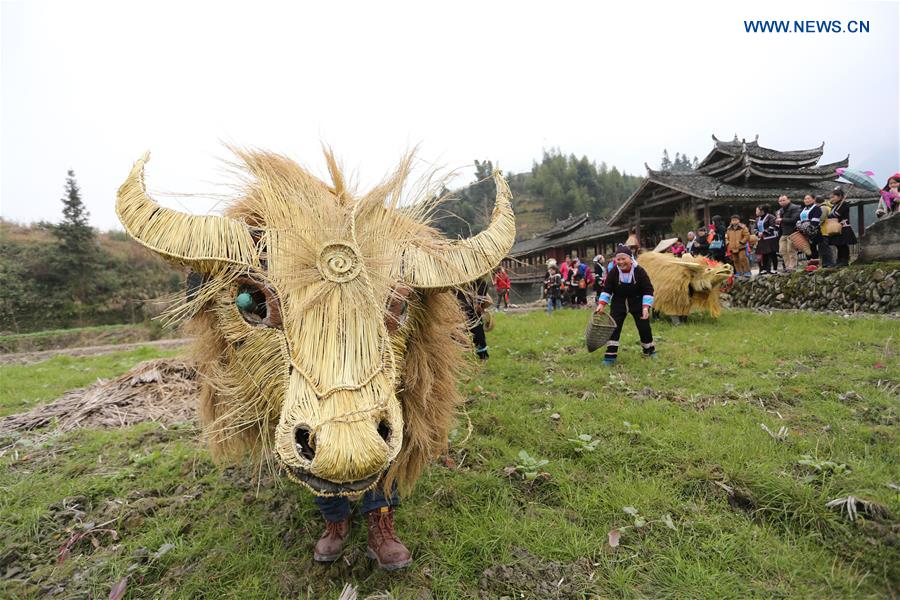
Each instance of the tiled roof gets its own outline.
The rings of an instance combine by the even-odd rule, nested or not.
[[[515,244],[508,254],[514,257],[535,253],[541,250],[565,246],[608,236],[622,234],[627,232],[627,228],[609,226],[606,222],[600,220],[592,221],[587,218],[574,229],[564,236],[551,237],[546,233],[529,240],[524,240]]]
[[[824,149],[824,142],[817,148],[804,150],[782,151],[760,146],[757,140],[750,141],[740,140],[736,137],[731,141],[722,141],[713,136],[715,143],[713,150],[700,164],[701,169],[714,160],[720,160],[724,155],[733,157],[745,153],[750,157],[765,161],[811,163],[815,163],[822,156]]]
[[[879,193],[865,190],[856,186],[848,186],[835,181],[818,181],[805,183],[791,182],[774,182],[768,185],[743,186],[723,182],[715,178],[696,171],[675,173],[659,171],[650,171],[644,182],[635,192],[607,221],[613,226],[624,224],[623,218],[636,205],[647,190],[659,187],[671,189],[704,200],[730,201],[739,202],[761,201],[767,199],[775,200],[779,195],[787,195],[793,198],[801,198],[808,193],[819,194],[827,194],[837,187],[843,188],[851,205],[861,201],[867,203],[878,201]]]
[[[554,227],[543,234],[546,237],[557,237],[563,235],[580,226],[589,219],[589,215],[586,213],[579,215],[571,216],[566,219],[557,222]]]
[[[749,142],[736,138],[729,142],[719,140],[713,136],[714,148],[695,171],[681,172],[658,171],[648,168],[647,177],[638,189],[608,218],[608,223],[621,226],[626,222],[625,215],[641,205],[650,190],[666,188],[703,200],[727,202],[752,202],[768,199],[774,199],[783,194],[796,198],[808,194],[827,194],[839,185],[844,189],[851,204],[877,202],[878,194],[857,187],[838,184],[835,169],[849,165],[849,156],[841,161],[820,165],[816,164],[823,152],[824,143],[815,149],[792,151],[780,151],[760,146],[756,140]]]
[[[802,196],[810,192],[817,194],[830,192],[836,187],[844,187],[848,199],[869,199],[878,197],[878,193],[865,190],[855,186],[840,185],[834,181],[820,181],[803,184],[788,184],[782,183],[769,186],[744,186],[721,182],[717,179],[697,172],[673,173],[658,171],[651,171],[648,176],[648,181],[664,187],[670,188],[699,198],[709,200],[727,198],[765,198],[784,194],[794,197]]]

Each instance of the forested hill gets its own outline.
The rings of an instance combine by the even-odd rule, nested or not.
[[[507,175],[514,198],[518,239],[527,239],[551,228],[555,221],[575,214],[588,213],[595,217],[606,217],[625,201],[640,184],[643,178],[623,173],[614,166],[610,167],[605,162],[595,163],[584,157],[578,158],[555,151],[545,152],[540,162],[535,164],[530,172]],[[450,237],[466,236],[483,229],[489,219],[493,204],[495,192],[490,176],[493,169],[492,161],[476,162],[475,184],[450,193],[436,216],[436,226]]]
[[[145,302],[165,297],[184,288],[184,274],[141,247],[122,232],[95,233],[85,251],[75,252],[61,244],[53,233],[53,226],[46,224],[23,226],[0,219],[0,278],[3,282],[0,292],[0,333],[21,333],[49,329],[144,321],[154,309]]]
[[[69,170],[62,205],[62,220],[56,224],[45,222],[24,226],[0,219],[0,313],[0,333],[20,333],[59,328],[142,321],[155,309],[150,301],[174,293],[184,287],[184,274],[141,247],[122,232],[99,233],[91,227],[88,213],[81,198],[74,172]]]

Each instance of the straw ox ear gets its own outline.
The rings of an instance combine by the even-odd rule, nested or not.
[[[507,254],[514,243],[515,233],[515,220],[511,205],[511,194],[508,184],[499,171],[494,171],[493,176],[497,191],[495,203],[490,224],[485,230],[472,237],[460,240],[430,239],[413,243],[405,251],[403,265],[403,281],[414,288],[444,288],[460,285],[474,280],[495,268]]]
[[[255,263],[257,258],[257,246],[247,226],[243,223],[226,217],[190,215],[166,208],[161,206],[147,195],[143,179],[143,168],[150,156],[147,152],[134,165],[127,179],[117,191],[116,213],[126,230],[136,241],[170,261],[207,273],[214,272],[227,265],[250,265]]]

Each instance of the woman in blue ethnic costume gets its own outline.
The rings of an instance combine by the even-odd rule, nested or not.
[[[609,303],[611,307],[611,316],[616,323],[616,327],[610,339],[604,358],[604,365],[610,366],[614,365],[618,355],[619,343],[622,328],[629,313],[633,316],[638,330],[644,356],[650,357],[656,354],[649,320],[654,290],[648,273],[640,267],[627,246],[619,245],[616,250],[615,265],[609,271],[603,286],[596,312],[602,312]]]

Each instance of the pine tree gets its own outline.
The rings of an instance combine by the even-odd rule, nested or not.
[[[95,239],[95,234],[88,221],[89,213],[86,209],[80,197],[80,190],[75,179],[74,170],[69,170],[66,177],[65,195],[61,200],[63,204],[63,221],[54,228],[53,232],[69,255],[74,259],[91,253]]]
[[[66,179],[65,194],[62,199],[63,207],[63,220],[53,228],[53,233],[58,240],[57,260],[53,266],[54,270],[59,269],[58,275],[71,295],[74,305],[74,310],[78,317],[79,324],[83,324],[84,309],[90,305],[92,293],[96,287],[93,277],[93,272],[99,261],[95,232],[90,226],[88,220],[89,214],[81,200],[79,188],[75,179],[74,171],[69,170]]]
[[[666,149],[664,149],[662,159],[660,165],[660,170],[667,171],[672,169],[672,162]]]
[[[673,172],[687,172],[692,170],[695,168],[692,164],[691,159],[688,158],[686,154],[676,153],[675,160],[671,164],[670,170]]]

